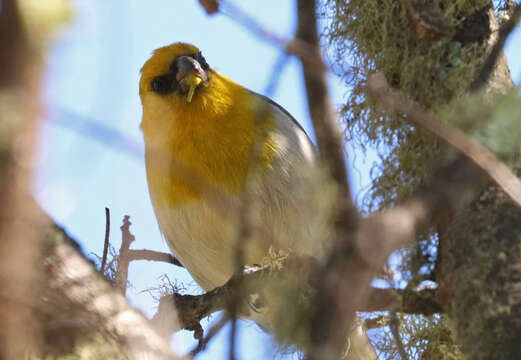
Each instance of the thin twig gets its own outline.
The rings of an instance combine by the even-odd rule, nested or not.
[[[509,20],[504,23],[499,30],[496,42],[491,50],[478,75],[468,88],[472,92],[476,91],[483,87],[487,82],[495,67],[495,65],[503,49],[506,40],[519,22],[521,15],[521,4],[518,4],[513,10],[512,14]]]
[[[124,295],[126,292],[128,280],[128,271],[130,259],[129,258],[129,249],[131,244],[135,239],[134,235],[130,231],[130,225],[132,224],[130,221],[130,216],[126,215],[124,217],[122,226],[120,228],[122,232],[122,241],[121,246],[119,252],[119,256],[117,270],[116,280],[118,285],[121,289]]]
[[[205,317],[218,311],[226,310],[231,299],[241,299],[241,311],[242,310],[244,295],[242,298],[236,295],[240,290],[239,274],[235,274],[227,283],[208,292],[200,295],[189,295],[173,294],[162,297],[159,301],[160,305],[152,321],[160,327],[167,325],[163,320],[169,316],[172,304],[176,306],[177,315],[182,326],[190,326],[201,321]],[[441,308],[436,302],[436,291],[429,289],[418,291],[408,291],[392,289],[385,289],[371,288],[365,302],[356,310],[365,312],[380,311],[388,311],[396,306],[401,298],[400,304],[402,313],[423,314],[428,315],[441,312]],[[287,271],[301,271],[308,268],[310,273],[316,272],[318,264],[313,258],[292,256],[281,260],[281,271],[268,266],[260,266],[246,267],[241,271],[242,280],[247,286],[247,293],[261,292],[266,284],[282,275]],[[180,329],[165,327],[162,332],[168,335]],[[243,310],[248,310],[247,305]]]
[[[110,225],[110,211],[108,207],[105,207],[106,223],[106,227],[103,251],[102,260],[100,272],[104,275],[107,258],[109,245]]]
[[[314,66],[316,70],[325,71],[328,69],[322,61],[314,56],[314,52],[319,51],[319,47],[297,38],[289,39],[278,35],[268,30],[252,17],[238,7],[234,5],[229,1],[220,0],[219,3],[219,12],[228,17],[232,20],[241,25],[247,30],[258,36],[259,38],[271,43],[284,51],[288,54],[291,54],[305,60]]]
[[[390,322],[389,324],[391,331],[396,343],[398,351],[402,360],[408,360],[408,356],[406,352],[402,341],[399,332],[399,320],[395,311],[391,311],[390,316]]]
[[[157,261],[169,263],[180,267],[184,267],[180,261],[175,257],[169,253],[166,253],[144,249],[140,250],[128,250],[128,257],[129,261],[145,260],[152,261]]]
[[[383,73],[377,73],[369,76],[368,83],[369,88],[377,97],[378,102],[383,105],[386,110],[401,113],[407,115],[407,119],[424,128],[436,135],[461,152],[487,173],[511,198],[518,206],[521,206],[521,180],[512,172],[508,166],[485,147],[475,142],[459,129],[447,123],[442,122],[439,118],[430,113],[417,103],[398,92],[391,92]]]

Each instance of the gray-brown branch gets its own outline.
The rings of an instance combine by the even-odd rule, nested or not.
[[[157,311],[152,320],[156,327],[160,329],[163,334],[168,336],[182,328],[193,330],[198,327],[201,320],[207,316],[218,311],[226,310],[231,299],[237,299],[237,293],[243,293],[240,299],[246,299],[243,291],[240,287],[242,280],[247,287],[248,293],[261,292],[265,284],[271,281],[287,272],[296,271],[305,267],[312,268],[311,274],[317,271],[317,263],[309,258],[303,257],[292,257],[282,261],[282,269],[274,269],[268,266],[261,266],[245,267],[242,272],[242,279],[238,275],[234,276],[225,284],[201,295],[191,295],[173,294],[162,297]],[[415,314],[423,314],[427,315],[441,312],[441,308],[436,301],[436,294],[434,290],[411,291],[371,288],[366,302],[357,310],[366,312],[377,311],[388,311],[395,308],[399,308],[401,312]],[[242,300],[240,309],[243,315],[247,315],[248,311],[246,301]]]
[[[157,261],[164,262],[175,265],[180,267],[184,267],[179,260],[169,253],[166,253],[149,250],[144,249],[140,250],[134,250],[132,249],[128,251],[128,257],[129,261],[145,260],[152,261]]]

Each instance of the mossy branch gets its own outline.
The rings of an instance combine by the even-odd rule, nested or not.
[[[432,114],[423,109],[423,107],[398,92],[392,92],[383,74],[377,73],[370,76],[368,80],[368,85],[370,90],[376,97],[378,102],[388,111],[400,113],[405,115],[407,119],[431,132],[445,141],[463,154],[470,160],[480,167],[516,202],[518,206],[521,206],[521,180],[511,171],[509,167],[485,147],[473,141],[462,131],[448,124],[443,122]]]

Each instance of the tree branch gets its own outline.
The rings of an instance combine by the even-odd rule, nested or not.
[[[248,304],[244,301],[249,293],[257,293],[261,292],[265,284],[288,272],[301,270],[305,267],[313,270],[309,273],[315,273],[318,269],[318,264],[308,257],[293,256],[283,260],[280,268],[275,269],[269,266],[261,266],[245,267],[241,273],[242,279],[237,273],[227,283],[208,292],[200,295],[184,295],[176,293],[164,296],[160,300],[158,309],[152,321],[166,337],[183,328],[190,330],[197,328],[201,320],[207,316],[218,311],[226,310],[231,299],[237,299],[240,292],[241,294],[240,315],[247,315],[249,311]],[[358,310],[366,312],[377,311],[389,311],[397,307],[400,312],[415,314],[423,314],[427,315],[441,312],[441,308],[436,301],[436,292],[432,290],[412,291],[372,288],[366,300]],[[247,289],[246,294],[241,287],[241,282],[245,283]],[[175,318],[179,321],[171,321]]]
[[[130,260],[130,245],[135,239],[134,235],[130,233],[130,216],[125,215],[123,220],[123,224],[120,228],[122,233],[122,240],[119,252],[119,256],[117,265],[116,282],[124,294],[126,293],[127,286],[128,282],[128,272]]]
[[[164,262],[172,264],[180,267],[184,267],[178,259],[169,253],[166,253],[149,250],[144,249],[140,250],[134,250],[132,249],[128,251],[128,257],[129,261],[141,260],[156,261]]]
[[[514,9],[510,18],[507,22],[502,25],[499,31],[497,40],[490,52],[478,75],[469,87],[470,92],[476,91],[486,84],[495,67],[497,61],[502,51],[508,37],[520,20],[521,14],[521,4],[518,4]]]
[[[320,52],[316,13],[316,0],[299,0],[297,5],[298,19],[297,39],[305,43],[310,47],[306,55],[300,57],[305,83],[308,107],[322,160],[330,167],[333,179],[337,182],[342,196],[352,207],[347,169],[344,157],[344,149],[336,118],[336,113],[332,107],[327,84],[327,75]],[[314,63],[322,63],[322,68],[315,68]]]
[[[160,300],[157,312],[153,317],[152,321],[162,334],[170,335],[174,332],[184,328],[191,330],[199,326],[200,320],[215,312],[227,309],[230,302],[237,301],[237,293],[248,294],[243,290],[244,283],[249,291],[259,291],[262,287],[262,280],[269,276],[273,276],[274,270],[269,267],[252,266],[254,267],[245,266],[241,274],[235,275],[223,285],[205,293],[200,295],[184,295],[176,293],[169,295],[163,296]],[[243,301],[247,296],[242,296],[238,305],[238,315],[244,315],[248,314],[248,305]]]
[[[110,215],[110,211],[108,207],[105,207],[106,223],[106,227],[103,250],[102,259],[100,270],[100,271],[104,275],[107,258],[109,245],[110,245]]]

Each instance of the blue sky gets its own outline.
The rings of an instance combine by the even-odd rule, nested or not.
[[[278,50],[254,36],[224,16],[207,17],[196,0],[108,0],[75,1],[76,19],[55,43],[48,59],[44,97],[46,101],[48,124],[44,126],[38,180],[35,186],[35,194],[46,211],[80,241],[86,252],[101,253],[105,228],[104,207],[110,207],[112,216],[111,241],[119,248],[121,220],[126,213],[131,216],[133,232],[137,239],[133,247],[168,251],[158,229],[149,200],[143,159],[78,134],[51,122],[55,119],[86,118],[114,129],[130,139],[142,150],[142,138],[139,128],[141,109],[138,94],[139,69],[155,48],[177,41],[191,42],[201,48],[211,66],[252,90],[263,93],[271,70],[279,54]],[[155,284],[159,276],[166,273],[187,283],[191,281],[186,272],[161,264],[140,262],[131,264],[130,279],[134,286],[129,292],[131,301],[149,315],[154,312],[154,303],[149,295],[141,292]],[[292,58],[282,75],[274,99],[300,120],[311,134],[299,64]],[[280,34],[291,35],[295,26],[294,1],[264,0],[249,2],[245,10],[268,28]],[[248,359],[271,358],[267,337],[254,325],[245,323],[241,335],[241,353]],[[369,169],[376,156],[371,151],[366,159],[357,151],[355,165],[358,171],[350,170],[355,193],[369,183]],[[507,54],[514,79],[518,84],[521,77],[521,34],[518,30],[507,44]],[[222,338],[223,334],[200,359],[225,358],[227,344]],[[331,76],[331,86],[334,102],[340,105],[345,91],[339,80]],[[191,333],[182,333],[173,340],[176,348],[185,349],[192,346]]]

